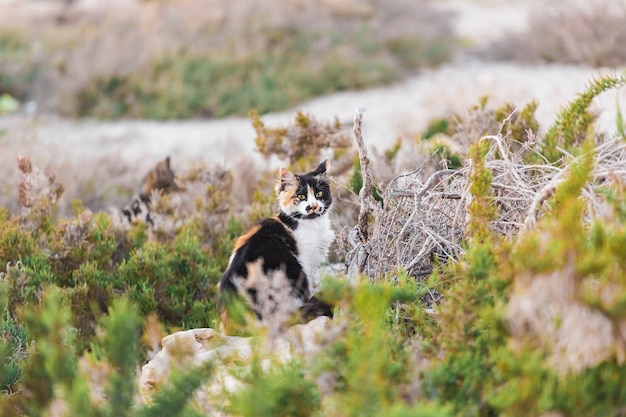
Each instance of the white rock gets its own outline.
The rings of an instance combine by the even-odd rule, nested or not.
[[[261,355],[261,367],[266,370],[274,363],[285,363],[296,357],[306,357],[318,352],[326,345],[336,332],[332,331],[332,321],[327,317],[319,317],[306,324],[293,326],[277,339],[266,341],[259,337],[245,337],[227,336],[213,329],[205,328],[182,331],[167,336],[162,339],[162,350],[157,353],[153,359],[143,366],[139,380],[139,389],[144,403],[150,403],[152,394],[168,381],[172,370],[193,366],[198,366],[208,361],[215,361],[217,366],[211,381],[196,394],[197,403],[204,403],[224,392],[234,392],[243,385],[234,375],[233,370],[244,370],[255,354]],[[213,411],[208,404],[201,406],[207,411]]]

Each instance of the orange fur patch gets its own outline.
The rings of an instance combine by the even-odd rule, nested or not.
[[[289,187],[282,191],[279,195],[279,202],[282,207],[288,207],[292,205],[295,200],[297,200],[297,199],[296,195],[297,187],[293,186],[289,186]]]
[[[257,226],[252,227],[248,232],[238,238],[234,246],[233,253],[235,252],[245,244],[251,236],[252,236],[260,229],[260,225],[255,225]]]

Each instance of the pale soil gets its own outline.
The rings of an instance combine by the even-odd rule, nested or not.
[[[7,131],[0,138],[0,204],[14,208],[18,178],[15,160],[18,154],[31,156],[34,164],[56,173],[60,181],[66,185],[66,200],[95,192],[94,188],[108,188],[93,204],[99,207],[108,197],[115,204],[132,192],[147,169],[164,156],[171,155],[176,168],[189,159],[225,164],[230,168],[244,167],[249,171],[266,163],[254,150],[254,132],[248,119],[240,118],[168,122],[136,121],[101,122],[88,120],[79,121],[63,119],[50,115],[35,115],[24,113],[0,117],[0,131]],[[452,63],[435,70],[426,70],[399,84],[362,91],[337,93],[304,103],[291,111],[264,116],[263,120],[270,125],[285,123],[293,118],[296,110],[302,110],[322,119],[336,117],[349,124],[357,107],[365,107],[364,138],[372,146],[382,150],[399,138],[409,140],[424,129],[431,119],[455,113],[462,113],[483,95],[490,96],[490,106],[496,106],[506,101],[520,106],[535,98],[540,104],[536,114],[543,129],[551,124],[560,108],[568,103],[594,76],[612,71],[560,65],[531,67],[510,63],[479,62],[469,56],[460,56]],[[478,44],[493,39],[506,28],[522,29],[528,12],[529,3],[506,1],[454,1],[441,2],[440,7],[456,12],[457,32],[470,43]],[[614,130],[616,91],[600,96],[593,108],[600,115],[599,124],[610,132]],[[620,103],[626,103],[626,91],[620,91]]]

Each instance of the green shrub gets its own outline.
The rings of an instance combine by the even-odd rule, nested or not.
[[[251,417],[255,416],[262,417],[305,417],[318,415],[321,405],[321,401],[317,386],[304,375],[302,366],[296,362],[274,367],[268,373],[262,369],[260,361],[254,360],[248,375],[243,378],[245,387],[235,395],[231,395],[230,401],[229,412],[236,416]]]
[[[70,309],[62,303],[57,291],[52,290],[43,295],[41,306],[23,309],[21,316],[33,341],[29,348],[29,358],[20,387],[20,393],[0,397],[0,408],[3,416],[14,417],[25,415],[46,415],[52,409],[62,408],[75,415],[100,417],[111,416],[155,416],[167,410],[168,415],[195,415],[188,412],[187,405],[194,391],[210,374],[210,364],[184,373],[184,378],[173,378],[172,385],[164,388],[155,395],[155,404],[143,407],[135,405],[136,373],[142,354],[139,344],[142,320],[137,310],[125,297],[114,301],[106,316],[99,321],[99,332],[91,347],[93,351],[80,360],[72,346],[73,329],[70,323]],[[93,382],[95,373],[102,373],[104,381]],[[91,392],[95,388],[103,388],[103,393]]]
[[[322,60],[312,64],[308,55],[314,53],[310,50],[309,42],[299,42],[298,37],[306,36],[296,31],[294,40],[287,47],[255,54],[244,58],[221,56],[204,56],[176,55],[159,59],[139,74],[124,77],[116,75],[95,80],[77,95],[75,110],[79,116],[94,116],[102,118],[114,118],[125,116],[154,119],[178,119],[196,117],[223,117],[231,115],[245,115],[253,108],[262,114],[286,109],[313,97],[347,89],[360,89],[397,80],[400,74],[389,65],[366,56],[347,59],[335,53],[324,54]],[[298,49],[296,45],[303,45],[304,49]]]
[[[425,131],[422,135],[423,140],[427,140],[435,136],[440,133],[449,134],[450,130],[450,123],[449,119],[445,118],[439,118],[430,121]]]
[[[576,147],[581,145],[586,139],[593,136],[593,126],[594,116],[589,112],[589,107],[595,97],[608,90],[623,87],[626,83],[626,71],[618,75],[605,75],[593,80],[587,88],[581,93],[567,106],[559,113],[555,122],[547,132],[541,145],[540,153],[551,162],[556,162],[563,156],[563,152],[558,149],[560,148],[571,153]]]
[[[216,326],[218,315],[216,304],[217,300],[215,292],[217,281],[226,267],[227,258],[225,254],[216,258],[208,256],[202,249],[198,237],[186,228],[180,232],[173,242],[166,244],[148,242],[119,265],[115,278],[139,307],[142,314],[156,312],[161,321],[172,326],[187,328],[197,327]]]
[[[363,186],[363,177],[361,173],[361,166],[360,161],[357,157],[353,165],[352,173],[348,181],[349,188],[355,195],[359,195],[360,192]],[[376,186],[372,186],[372,195],[376,201],[381,202],[383,201],[382,195],[380,190]]]

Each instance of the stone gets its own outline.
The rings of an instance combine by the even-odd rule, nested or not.
[[[210,328],[193,329],[179,332],[164,337],[161,342],[162,348],[142,369],[139,379],[139,390],[143,402],[149,405],[153,393],[167,382],[173,369],[202,365],[208,361],[214,361],[217,366],[210,382],[201,388],[196,394],[194,404],[202,408],[200,411],[208,413],[218,413],[211,405],[211,399],[218,397],[225,392],[234,392],[242,386],[241,380],[236,379],[234,370],[241,370],[248,366],[256,353],[260,355],[262,369],[268,369],[275,363],[285,363],[297,357],[305,358],[318,352],[338,333],[328,317],[319,317],[305,324],[295,325],[276,338],[265,340],[262,336],[248,337],[228,336]]]

